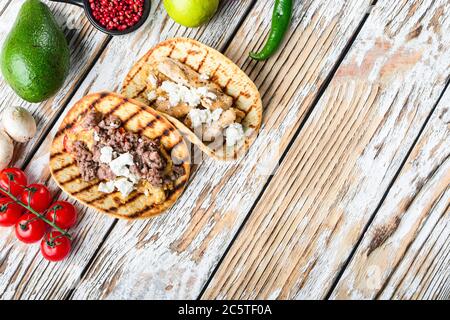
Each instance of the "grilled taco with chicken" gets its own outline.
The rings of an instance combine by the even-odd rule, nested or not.
[[[146,104],[162,113],[193,143],[210,156],[220,160],[233,160],[243,155],[248,149],[256,137],[261,125],[262,117],[262,104],[260,95],[255,85],[242,70],[227,58],[217,51],[192,39],[176,38],[161,43],[147,53],[130,71],[123,84],[122,94]]]
[[[50,167],[52,176],[64,191],[84,204],[117,218],[130,219],[148,218],[158,214],[171,207],[184,190],[190,176],[189,149],[179,131],[166,119],[153,110],[138,102],[113,93],[96,93],[82,98],[66,115],[55,137],[51,148]]]

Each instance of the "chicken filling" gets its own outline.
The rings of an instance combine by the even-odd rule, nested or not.
[[[161,111],[182,121],[197,134],[201,134],[203,142],[211,142],[221,138],[225,139],[227,146],[233,146],[240,143],[244,138],[244,132],[242,124],[245,114],[242,110],[235,108],[233,98],[224,93],[220,87],[209,79],[206,75],[200,74],[184,64],[171,58],[163,58],[151,68],[148,76],[146,89],[144,93],[147,102]]]

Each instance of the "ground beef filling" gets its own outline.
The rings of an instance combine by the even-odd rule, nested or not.
[[[108,165],[100,162],[101,148],[109,146],[114,150],[115,158],[120,154],[128,153],[132,154],[135,165],[130,167],[130,171],[141,179],[147,180],[152,185],[156,187],[162,187],[166,184],[179,178],[185,173],[182,166],[174,165],[171,175],[167,175],[163,172],[167,165],[166,159],[162,156],[160,151],[156,142],[146,137],[142,137],[134,133],[125,131],[121,129],[121,120],[115,116],[111,115],[104,118],[97,112],[93,111],[87,115],[82,125],[85,129],[94,131],[94,144],[91,152],[84,141],[75,141],[73,149],[82,178],[86,181],[91,181],[97,178],[101,180],[114,180],[116,177]]]

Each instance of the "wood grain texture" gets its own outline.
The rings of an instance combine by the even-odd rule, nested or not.
[[[17,166],[21,166],[30,158],[38,143],[44,138],[46,133],[59,113],[67,103],[71,95],[92,65],[95,61],[96,56],[101,52],[108,38],[105,34],[98,32],[95,28],[91,26],[82,9],[71,5],[57,4],[43,1],[48,4],[55,16],[59,24],[63,28],[69,43],[71,54],[71,70],[62,89],[52,98],[42,103],[36,104],[28,103],[17,96],[0,75],[0,91],[2,94],[2,98],[0,102],[0,114],[5,107],[12,106],[22,106],[32,112],[37,121],[38,131],[37,135],[28,144],[16,144],[15,148],[13,164]],[[0,5],[0,48],[9,32],[24,1],[25,0],[18,0],[10,3],[3,8]],[[7,0],[6,2],[1,5],[7,5]]]
[[[72,254],[66,261],[56,264],[47,262],[40,257],[38,246],[29,246],[21,245],[15,238],[13,232],[6,230],[0,234],[0,299],[63,299],[77,285],[84,270],[98,247],[103,241],[115,220],[76,204],[80,217],[79,225],[72,231],[75,235]],[[69,105],[73,105],[80,98],[90,92],[105,90],[114,90],[118,88],[134,62],[148,50],[162,39],[175,36],[187,36],[195,38],[209,45],[222,49],[233,34],[233,32],[252,4],[251,0],[231,1],[222,2],[220,10],[216,18],[205,27],[197,29],[187,29],[179,26],[170,20],[164,10],[161,1],[153,1],[152,11],[149,18],[144,27],[137,32],[126,36],[114,37],[110,42],[71,100]],[[49,181],[49,173],[48,164],[50,145],[54,135],[68,108],[67,108],[58,120],[35,154],[26,170],[31,181],[48,182],[53,194],[58,195],[59,191],[53,181]],[[62,195],[62,199],[66,199],[66,195]],[[113,264],[119,263],[118,258]],[[102,284],[98,283],[100,289]]]
[[[446,84],[450,62],[450,36],[446,31],[450,26],[450,5],[448,1],[396,1],[380,0],[376,5],[347,57],[318,105],[314,110],[249,219],[231,248],[202,298],[239,299],[303,299],[325,298],[342,267],[400,167]],[[443,212],[441,207],[435,213]]]
[[[331,297],[335,299],[371,299],[375,298],[388,299],[450,299],[450,111],[450,90],[449,88],[438,106],[377,214],[367,233]]]
[[[72,297],[77,299],[152,298],[163,299],[196,298],[256,199],[278,160],[277,153],[285,149],[305,114],[311,107],[319,88],[338,60],[344,48],[362,20],[371,1],[336,1],[336,5],[329,6],[328,2],[311,0],[296,2],[293,24],[286,43],[278,56],[264,63],[251,62],[247,52],[261,47],[270,29],[272,1],[258,1],[227,49],[225,53],[253,78],[263,94],[265,118],[262,133],[250,150],[249,154],[239,162],[227,164],[205,159],[194,174],[190,185],[173,209],[166,214],[153,220],[133,223],[119,221],[100,249],[91,266],[76,288]]]

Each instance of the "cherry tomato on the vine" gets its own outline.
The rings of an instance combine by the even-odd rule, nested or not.
[[[33,243],[37,242],[42,239],[45,233],[47,228],[46,223],[42,220],[38,218],[33,214],[25,214],[16,222],[15,229],[16,235],[19,240],[25,243]]]
[[[31,184],[21,193],[20,199],[23,203],[29,206],[39,213],[43,213],[46,209],[47,210],[52,202],[52,197],[49,190],[44,185],[38,184]]]
[[[8,198],[0,198],[0,226],[5,227],[9,227],[15,225],[23,213],[24,211],[23,207],[22,207]]]
[[[8,168],[1,171],[0,174],[0,194],[5,196],[9,196],[5,193],[1,189],[6,190],[10,190],[13,196],[17,197],[20,196],[24,189],[27,184],[27,178],[24,172],[17,168]]]
[[[47,233],[41,242],[41,252],[45,259],[55,262],[60,261],[64,259],[69,255],[71,248],[71,242],[67,236],[63,235],[58,231],[54,231]]]
[[[68,229],[75,225],[77,218],[77,214],[75,208],[71,203],[64,201],[58,201],[51,205],[45,217],[52,222],[54,222],[59,228],[64,229]]]

